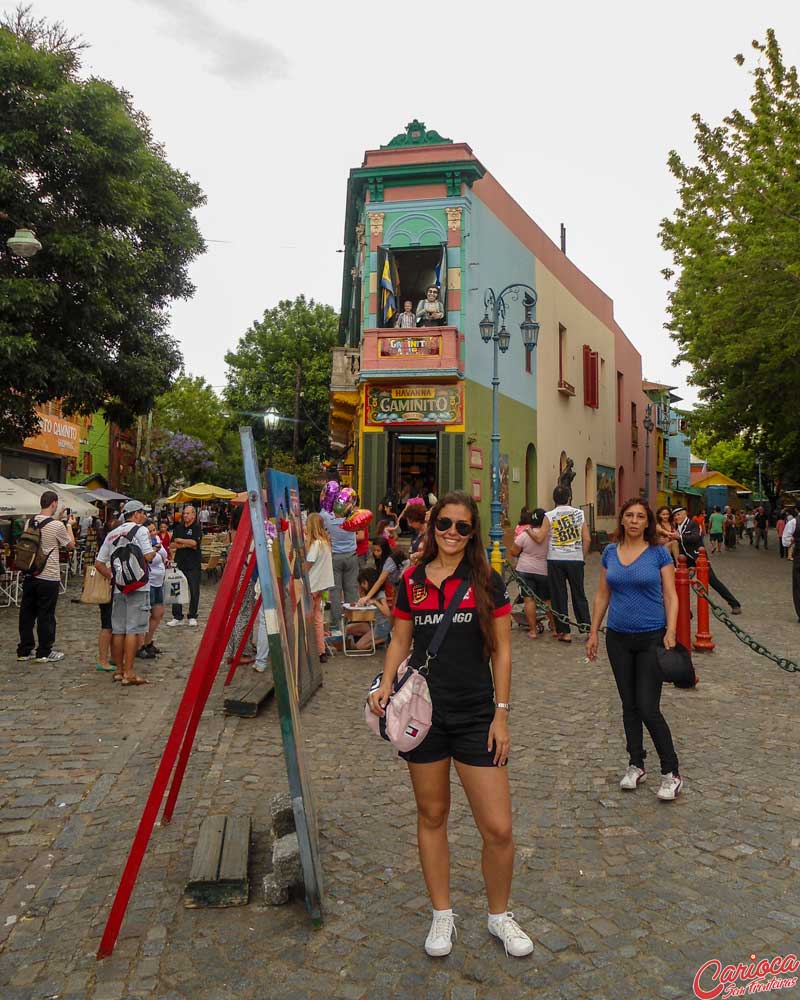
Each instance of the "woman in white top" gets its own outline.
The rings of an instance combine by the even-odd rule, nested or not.
[[[333,563],[330,537],[320,514],[312,513],[308,515],[305,529],[306,559],[305,567],[309,575],[309,584],[312,598],[314,627],[317,643],[320,662],[325,662],[327,658],[324,636],[323,609],[323,593],[334,586]]]

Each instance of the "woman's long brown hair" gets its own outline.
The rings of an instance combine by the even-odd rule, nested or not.
[[[492,598],[491,577],[492,572],[482,540],[479,509],[470,495],[462,491],[453,491],[440,498],[430,512],[430,528],[426,534],[421,561],[423,565],[430,563],[438,554],[435,530],[435,522],[445,505],[458,505],[467,509],[470,513],[473,530],[463,553],[469,567],[469,576],[471,581],[479,625],[483,638],[484,653],[488,658],[495,649],[494,630],[494,603]]]

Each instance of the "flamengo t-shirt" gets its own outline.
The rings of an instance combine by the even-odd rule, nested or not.
[[[428,682],[434,704],[453,705],[475,705],[492,699],[494,691],[489,659],[483,653],[483,638],[478,619],[473,592],[470,586],[462,599],[443,641],[436,659],[431,661]],[[398,586],[394,614],[397,619],[413,620],[413,639],[415,648],[423,653],[429,647],[445,609],[470,567],[463,560],[453,575],[443,580],[441,590],[426,576],[424,564],[406,569]],[[511,613],[511,604],[501,577],[493,570],[490,583],[494,617],[500,617]]]
[[[582,538],[582,530],[585,519],[584,513],[581,509],[566,505],[560,505],[546,513],[550,526],[550,532],[548,538],[548,560],[558,560],[584,561]]]
[[[622,633],[645,633],[665,628],[666,620],[661,575],[661,568],[672,564],[672,559],[666,547],[662,545],[649,546],[630,564],[626,566],[619,561],[616,544],[609,544],[603,551],[601,563],[606,570],[606,580],[611,592],[607,627]]]

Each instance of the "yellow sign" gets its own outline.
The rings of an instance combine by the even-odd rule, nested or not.
[[[416,425],[451,425],[463,423],[463,383],[455,383],[447,385],[418,385],[402,387],[371,385],[367,386],[365,413],[367,426]]]

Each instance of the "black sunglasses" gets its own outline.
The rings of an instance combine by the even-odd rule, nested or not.
[[[451,518],[445,517],[438,517],[435,523],[436,531],[445,532],[455,525],[456,530],[461,537],[469,537],[473,531],[473,526],[470,522],[462,521],[458,521],[454,522]]]

